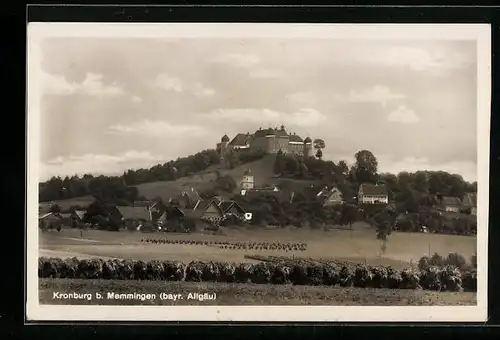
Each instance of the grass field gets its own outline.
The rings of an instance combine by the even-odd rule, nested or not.
[[[424,255],[436,252],[444,256],[455,251],[469,258],[476,250],[476,237],[415,233],[394,233],[389,236],[388,246],[383,258],[379,258],[381,242],[375,238],[375,232],[359,223],[353,231],[343,230],[319,231],[294,229],[280,230],[270,230],[226,229],[226,235],[197,234],[149,233],[127,232],[113,232],[90,230],[82,232],[80,239],[80,230],[64,229],[60,232],[39,233],[40,256],[52,252],[69,255],[65,257],[86,257],[131,258],[139,260],[177,260],[184,261],[199,260],[248,261],[243,256],[254,254],[268,255],[337,258],[356,260],[376,264],[389,264],[397,266],[408,266],[411,262],[415,263]],[[215,246],[141,243],[142,238],[160,238],[174,240],[197,240],[283,242],[307,242],[307,251],[286,251],[227,249],[222,249]]]
[[[149,281],[88,280],[67,279],[40,279],[40,304],[66,304],[142,305],[287,305],[339,305],[346,306],[350,305],[365,306],[375,305],[382,306],[469,305],[476,304],[476,293],[435,292],[416,290],[400,290],[357,288],[348,288],[321,286],[267,285],[227,283],[169,282]],[[155,299],[139,300],[117,300],[109,299],[95,300],[66,300],[54,299],[54,292],[66,292],[91,293],[94,298],[96,292],[104,296],[109,292],[117,294],[134,292],[140,294],[156,294]],[[189,299],[189,293],[202,293],[215,294],[215,300],[200,301],[196,299]],[[163,300],[158,297],[163,292],[174,294],[181,294],[182,299],[172,300]]]

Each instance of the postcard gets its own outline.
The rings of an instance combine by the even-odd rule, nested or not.
[[[487,320],[487,264],[489,184],[489,144],[491,84],[490,25],[419,24],[123,23],[33,23],[28,24],[27,141],[26,312],[28,321],[248,321],[265,322],[406,321],[475,322]]]

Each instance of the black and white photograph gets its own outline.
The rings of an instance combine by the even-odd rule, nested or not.
[[[187,24],[33,23],[28,24],[27,136],[27,320],[178,321],[483,321],[487,319],[487,267],[490,105],[491,95],[490,29],[488,25],[389,24]]]

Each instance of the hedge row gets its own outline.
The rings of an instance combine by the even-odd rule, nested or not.
[[[147,238],[140,241],[144,243],[159,244],[204,245],[208,246],[209,245],[219,246],[220,248],[229,249],[239,249],[262,250],[274,250],[297,251],[305,251],[307,248],[307,243],[293,243],[271,242],[241,242],[219,241],[209,240],[211,241],[191,240],[175,240],[163,239]]]
[[[299,259],[287,261],[263,262],[257,264],[243,263],[211,262],[193,261],[187,265],[176,261],[147,261],[90,259],[90,260],[47,258],[41,257],[39,261],[38,274],[40,278],[70,278],[93,279],[190,281],[201,282],[219,282],[230,283],[234,282],[264,284],[327,285],[337,285],[346,287],[408,289],[422,289],[440,291],[476,291],[476,274],[474,270],[462,272],[454,266],[438,267],[430,267],[423,271],[413,268],[401,270],[397,270],[391,267],[373,266],[345,263],[339,263],[332,261],[310,261]]]

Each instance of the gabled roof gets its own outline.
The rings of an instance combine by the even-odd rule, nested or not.
[[[58,218],[62,218],[63,217],[59,214],[55,214],[51,212],[47,212],[49,213],[41,214],[43,215],[39,216],[39,220],[40,220],[53,216]]]
[[[117,206],[117,208],[120,213],[124,219],[136,219],[149,220],[150,218],[149,210],[145,207],[139,207],[121,206]]]
[[[239,211],[244,212],[245,210],[237,203],[233,201],[223,201],[219,206],[221,209],[223,213],[225,213],[231,209],[232,207],[236,207]]]
[[[446,206],[452,206],[459,207],[463,204],[462,203],[459,197],[447,196],[443,196],[441,200],[441,203]]]
[[[477,207],[477,194],[475,193],[466,193],[463,199],[463,204],[472,207]]]
[[[215,206],[222,214],[223,212],[223,211],[215,199],[210,199],[212,200],[202,200],[198,201],[198,202],[192,210],[195,211],[201,211],[202,213],[211,205]]]
[[[71,216],[71,214],[69,213],[60,213],[58,214],[61,218],[65,219],[69,219]]]
[[[388,195],[387,187],[383,184],[378,184],[364,183],[360,185],[360,190],[362,190],[364,195]]]
[[[73,212],[75,216],[79,219],[83,219],[85,215],[86,211],[82,210],[74,210],[74,212]]]
[[[252,135],[248,134],[238,133],[229,144],[233,146],[244,146],[251,143],[250,142],[252,137]]]

